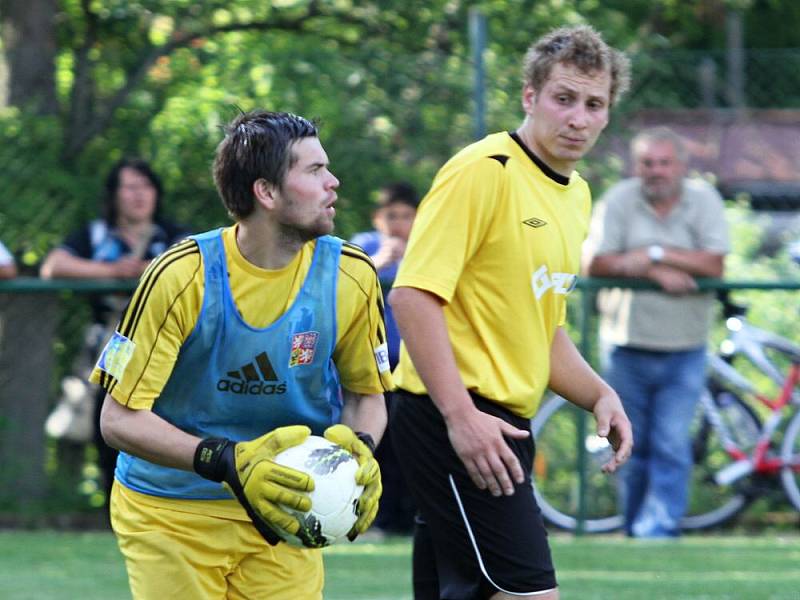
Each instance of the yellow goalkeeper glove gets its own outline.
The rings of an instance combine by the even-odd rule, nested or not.
[[[297,519],[278,506],[283,505],[304,512],[311,508],[311,501],[306,492],[314,490],[314,482],[312,477],[300,471],[274,463],[273,458],[285,449],[303,443],[310,434],[310,429],[305,426],[298,425],[278,428],[254,440],[236,443],[226,438],[207,438],[198,445],[194,457],[194,470],[206,479],[225,483],[245,509],[259,533],[273,546],[281,540],[274,527],[295,535],[300,527]]]
[[[350,452],[358,462],[359,468],[356,473],[356,483],[365,487],[358,502],[357,509],[358,518],[348,535],[348,540],[353,541],[360,534],[365,532],[370,526],[376,517],[382,492],[381,474],[379,466],[373,455],[375,446],[371,436],[365,433],[356,433],[344,424],[337,424],[326,429],[323,436],[328,440],[341,446]]]

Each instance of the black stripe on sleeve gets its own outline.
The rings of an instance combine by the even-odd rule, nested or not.
[[[169,248],[158,257],[153,260],[141,276],[139,284],[130,299],[121,316],[119,324],[119,331],[122,332],[128,321],[129,311],[134,302],[140,295],[146,280],[148,280],[152,272],[157,266],[161,262],[178,251],[187,248],[190,244],[195,243],[191,240],[184,240],[175,244]]]
[[[383,314],[381,313],[379,319],[375,322],[370,318],[372,314],[368,305],[369,300],[371,296],[354,276],[346,271],[340,264],[339,268],[340,274],[347,277],[352,280],[363,294],[367,302],[364,306],[368,320],[368,330],[375,330],[375,336],[380,344],[386,343],[385,328]],[[375,280],[375,285],[376,301],[380,310],[383,311],[382,300],[382,291],[376,276]],[[388,390],[383,382],[380,371],[378,371],[378,377],[385,392]],[[374,355],[374,349],[372,346],[372,340],[368,339],[367,341],[370,345]],[[377,369],[377,361],[374,361],[376,369]],[[356,256],[353,258],[362,258],[362,256]]]
[[[384,304],[383,289],[379,281],[377,285],[378,286],[377,293],[377,304],[381,319],[385,319],[385,311]]]
[[[492,155],[488,157],[497,161],[502,165],[505,167],[507,160],[508,162],[509,156],[503,155]]]
[[[158,278],[165,269],[174,262],[192,254],[199,253],[199,248],[193,240],[189,240],[186,244],[180,244],[160,256],[148,269],[143,276],[142,281],[127,309],[121,324],[120,333],[131,340],[141,317],[143,308]]]
[[[100,387],[106,391],[106,393],[110,393],[110,391],[116,383],[116,378],[115,378],[106,372],[101,370],[100,373]]]
[[[345,242],[342,247],[341,253],[344,255],[361,260],[369,264],[371,268],[377,275],[377,271],[371,258],[358,246]]]
[[[202,264],[198,264],[192,275],[187,281],[185,285],[175,297],[172,301],[164,316],[164,318],[159,326],[158,331],[149,352],[148,358],[143,367],[136,382],[132,385],[128,401],[135,392],[151,360],[160,335],[174,307],[178,302],[180,297],[189,289],[192,283],[196,278],[198,270],[202,268]],[[114,381],[109,390],[109,394],[114,388],[116,382]]]

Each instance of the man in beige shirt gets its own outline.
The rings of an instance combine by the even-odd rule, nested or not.
[[[661,290],[606,289],[600,294],[601,341],[610,348],[607,380],[619,394],[632,424],[635,443],[633,454],[623,476],[625,493],[624,510],[627,535],[639,537],[672,537],[680,534],[680,521],[686,509],[692,465],[689,426],[705,380],[705,347],[710,325],[713,294],[698,292],[696,277],[721,277],[729,244],[722,199],[717,191],[704,181],[686,178],[687,151],[681,139],[672,131],[663,127],[643,131],[631,141],[636,177],[622,181],[608,190],[594,214],[589,243],[591,257],[587,271],[593,276],[642,278],[654,281]]]

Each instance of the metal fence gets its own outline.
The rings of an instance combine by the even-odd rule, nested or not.
[[[45,435],[44,424],[60,393],[59,383],[73,368],[80,355],[88,312],[86,308],[88,295],[98,293],[129,293],[135,284],[130,281],[44,281],[32,277],[0,282],[0,432],[0,464],[5,465],[0,472],[0,525],[5,514],[13,522],[76,525],[75,514],[102,516],[98,509],[104,500],[92,446],[51,439]],[[603,286],[652,287],[648,282],[596,278],[580,280],[571,315],[570,328],[583,354],[593,362],[597,362],[594,308],[595,292]],[[800,281],[735,281],[701,280],[702,289],[726,289],[758,294],[800,290]],[[576,478],[585,477],[586,464],[579,461],[575,471]],[[585,416],[578,425],[579,433],[593,427]],[[796,307],[797,296],[793,296],[789,306]],[[579,456],[583,456],[583,444],[578,443]],[[583,497],[584,505],[593,500]]]

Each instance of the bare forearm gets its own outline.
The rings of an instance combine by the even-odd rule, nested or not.
[[[582,357],[563,329],[559,328],[551,347],[551,374],[550,385],[551,389],[573,403],[593,413],[597,427],[597,434],[608,439],[615,451],[613,456],[601,469],[606,472],[613,472],[629,458],[633,443],[633,437],[630,423],[625,413],[620,399],[614,390],[600,378]]]
[[[106,443],[113,447],[156,464],[193,472],[193,459],[196,448],[201,439],[191,435],[177,428],[149,410],[131,410],[119,404],[111,396],[106,396],[101,417],[101,430]]]
[[[679,270],[691,276],[704,277],[722,277],[724,269],[724,259],[723,255],[701,250],[688,250],[665,247],[663,258],[657,263],[650,262],[645,248],[634,249],[627,252],[595,256],[591,261],[588,268],[589,275],[599,277],[632,277],[656,279],[653,272],[660,268],[667,267]]]
[[[631,269],[627,263],[625,253],[601,255],[593,257],[588,267],[588,275],[595,277],[628,277],[635,276],[630,273]]]
[[[60,249],[55,249],[46,258],[40,270],[40,276],[46,279],[57,278],[114,278],[114,264],[80,258],[72,255],[67,251]]]
[[[556,333],[550,351],[551,369],[549,385],[551,390],[588,411],[592,411],[597,399],[610,391],[610,387],[592,368],[582,356],[563,328],[559,328]]]
[[[450,419],[455,415],[475,408],[460,376],[448,334],[443,310],[438,298],[430,293],[413,288],[401,287],[391,291],[390,301],[395,319],[408,352],[429,394],[446,420]]]
[[[382,394],[359,394],[344,389],[344,396],[345,402],[341,420],[353,430],[370,434],[376,444],[382,439],[387,423],[386,405]]]
[[[664,256],[661,263],[681,270],[691,275],[699,277],[710,277],[719,278],[723,276],[724,268],[724,256],[722,255],[701,250],[688,250],[665,247]]]

